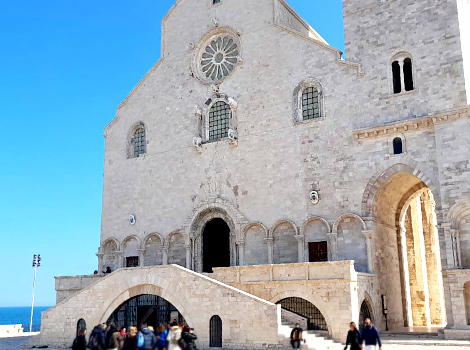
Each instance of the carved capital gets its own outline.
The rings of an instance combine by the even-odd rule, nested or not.
[[[371,230],[366,230],[362,231],[362,233],[366,239],[372,239],[373,235],[373,231]]]
[[[244,240],[240,240],[235,242],[236,244],[236,245],[240,246],[244,246],[245,245],[245,241]]]
[[[295,235],[296,240],[299,242],[304,242],[305,238],[303,235]]]

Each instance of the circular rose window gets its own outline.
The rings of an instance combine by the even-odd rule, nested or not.
[[[230,75],[235,69],[240,59],[240,44],[237,36],[228,34],[219,34],[212,37],[201,45],[197,53],[196,60],[196,69],[198,76],[203,82],[211,84],[216,84],[221,82]]]

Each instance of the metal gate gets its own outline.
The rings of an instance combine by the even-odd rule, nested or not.
[[[324,317],[318,309],[318,308],[308,301],[304,299],[296,297],[290,297],[292,298],[287,298],[280,301],[276,304],[280,304],[282,308],[289,311],[299,315],[305,318],[307,318],[308,330],[323,330],[327,331],[328,327],[326,321]]]
[[[139,327],[143,322],[153,326],[155,329],[162,325],[167,325],[167,323],[172,321],[171,316],[172,312],[177,312],[178,316],[176,320],[181,324],[185,324],[185,319],[173,305],[166,300],[156,295],[141,295],[128,300],[117,308],[107,321],[107,324],[112,324],[117,328],[133,326]]]
[[[359,320],[359,325],[361,329],[364,324],[364,321],[368,318],[372,320],[372,318],[370,310],[368,304],[366,300],[364,300],[362,304],[361,304]]]
[[[210,319],[210,347],[221,348],[222,346],[222,321],[220,317],[216,315]]]

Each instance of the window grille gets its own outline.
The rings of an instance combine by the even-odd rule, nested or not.
[[[223,101],[219,101],[214,104],[211,108],[209,114],[209,141],[215,141],[219,140],[228,136],[228,131],[230,123],[231,115],[231,110],[229,105]]]
[[[133,257],[127,257],[126,260],[126,267],[138,267],[139,265],[139,257],[135,256]]]
[[[323,330],[327,331],[328,327],[326,321],[324,317],[318,309],[318,308],[308,301],[304,299],[296,297],[292,297],[281,300],[277,304],[281,305],[282,308],[299,315],[307,319],[308,325],[308,330]]]
[[[134,157],[138,157],[141,155],[146,153],[146,133],[144,128],[140,128],[135,131],[133,140],[134,152]]]
[[[222,321],[220,317],[216,315],[210,319],[210,347],[213,348],[222,348]]]
[[[320,117],[320,113],[319,94],[318,89],[314,87],[308,87],[303,91],[302,96],[302,110],[303,120],[308,120],[318,118]]]

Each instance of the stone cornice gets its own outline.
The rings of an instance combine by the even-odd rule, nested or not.
[[[359,140],[362,139],[373,138],[386,136],[398,133],[401,133],[426,129],[433,129],[435,125],[455,121],[462,118],[470,118],[470,107],[465,107],[463,108],[455,109],[420,117],[407,119],[405,120],[394,122],[373,126],[366,128],[355,130],[353,132],[354,137]]]

